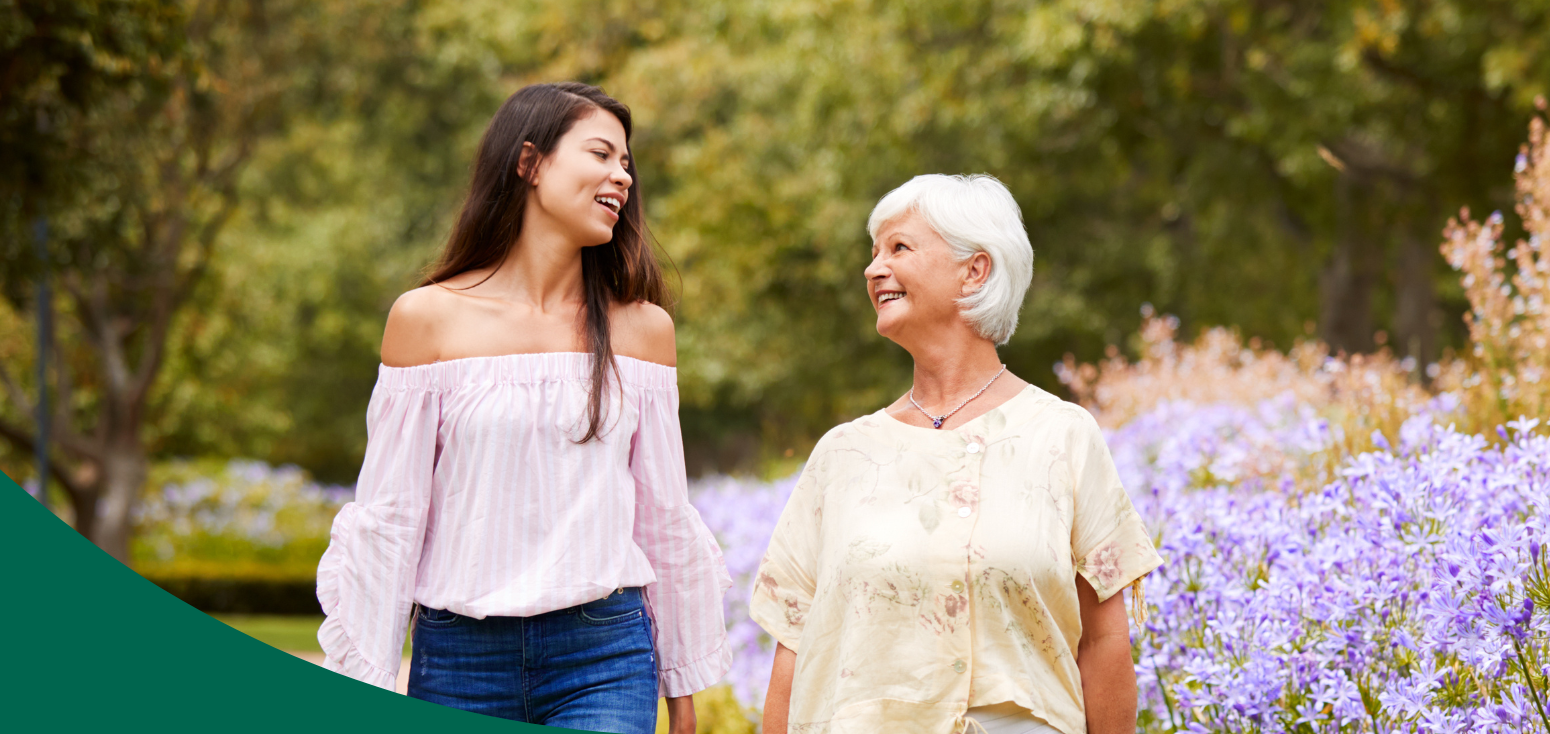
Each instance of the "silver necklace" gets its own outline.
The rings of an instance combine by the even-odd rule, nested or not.
[[[913,397],[913,385],[909,393],[909,400],[922,414],[932,421],[933,428],[940,429],[946,419],[953,415],[986,391],[1006,369],[1004,363],[998,372],[976,393],[951,411],[941,416],[933,416],[922,407]]]

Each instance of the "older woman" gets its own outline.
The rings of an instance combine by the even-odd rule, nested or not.
[[[1122,589],[1162,564],[1118,477],[1099,428],[1088,413],[1008,374],[995,349],[1009,340],[1031,277],[1033,256],[1016,202],[992,176],[919,176],[882,198],[869,219],[873,259],[865,274],[879,333],[904,347],[914,358],[914,386],[891,406],[831,430],[818,442],[790,499],[760,567],[750,613],[778,642],[764,716],[764,732],[947,734],[978,728],[997,734],[1134,732],[1137,694]]]

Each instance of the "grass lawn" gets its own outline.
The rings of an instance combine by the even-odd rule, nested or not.
[[[295,616],[228,614],[212,614],[211,616],[237,630],[273,647],[290,652],[321,652],[316,637],[317,631],[325,617],[319,616]],[[409,656],[410,642],[406,636],[403,655]]]

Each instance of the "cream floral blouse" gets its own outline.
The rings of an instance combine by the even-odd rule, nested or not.
[[[1122,486],[1099,428],[1087,411],[1030,385],[1017,397],[954,430],[912,427],[880,411],[832,429],[817,445],[781,517],[757,576],[750,613],[755,621],[797,655],[789,716],[789,732],[944,734],[964,731],[967,708],[1012,700],[1066,734],[1086,732],[1082,689],[1075,654],[1082,631],[1075,578],[1079,572],[1105,600],[1163,564]]]

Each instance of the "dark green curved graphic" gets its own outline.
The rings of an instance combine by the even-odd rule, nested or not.
[[[330,672],[257,641],[188,606],[96,548],[36,502],[8,476],[0,478],[0,549],[8,559],[10,619],[26,625],[12,632],[9,640],[6,729],[19,732],[139,729],[143,726],[165,731],[276,732],[370,730],[386,731],[561,732],[570,730],[515,723],[441,707],[382,690]]]

